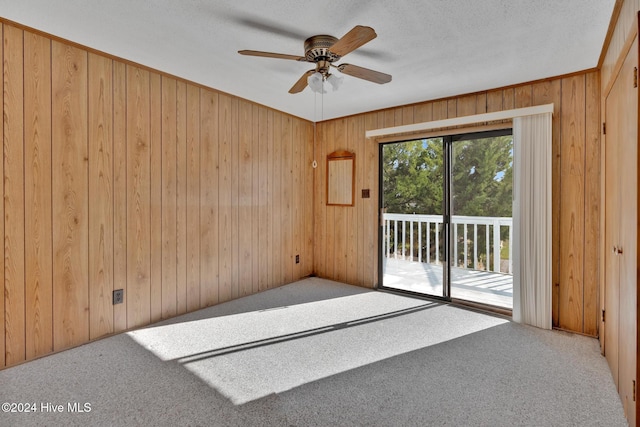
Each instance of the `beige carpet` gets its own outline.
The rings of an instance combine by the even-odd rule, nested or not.
[[[0,402],[30,403],[31,413],[0,413],[0,425],[139,425],[318,426],[532,425],[621,426],[626,424],[612,378],[595,339],[519,325],[504,319],[448,305],[350,286],[316,278],[310,279],[216,306],[129,333],[111,337],[0,372]]]

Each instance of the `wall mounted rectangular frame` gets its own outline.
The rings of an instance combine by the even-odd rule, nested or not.
[[[327,181],[326,185],[327,197],[327,206],[354,206],[355,182],[355,153],[344,150],[339,150],[331,153],[327,156]]]

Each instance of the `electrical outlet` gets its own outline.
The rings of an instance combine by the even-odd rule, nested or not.
[[[299,264],[300,262],[300,257],[301,256],[297,255],[296,254],[295,259],[296,264]]]
[[[124,294],[124,290],[123,289],[113,290],[113,305],[119,304],[123,303]]]

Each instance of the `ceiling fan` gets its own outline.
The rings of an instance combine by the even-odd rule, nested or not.
[[[345,74],[379,84],[391,82],[392,76],[384,73],[349,64],[334,65],[339,59],[377,37],[375,31],[370,27],[357,25],[340,39],[327,35],[317,35],[307,38],[304,43],[305,55],[301,56],[249,50],[242,50],[237,52],[244,55],[264,57],[293,60],[303,62],[316,63],[315,68],[304,73],[288,92],[292,94],[301,92],[308,84],[308,78],[316,73],[320,73],[324,81],[331,76],[329,68],[333,67]]]

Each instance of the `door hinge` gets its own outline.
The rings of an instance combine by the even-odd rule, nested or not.
[[[602,124],[602,131],[603,135],[606,135],[606,124],[604,121]]]
[[[605,311],[603,308],[602,313],[602,322],[605,322]]]
[[[634,83],[633,87],[636,88],[638,87],[638,68],[636,67],[634,67]]]
[[[636,381],[634,380],[632,380],[632,392],[633,400],[635,403],[636,399]]]

